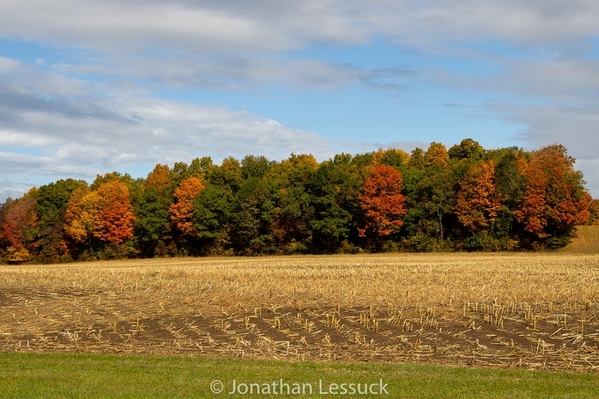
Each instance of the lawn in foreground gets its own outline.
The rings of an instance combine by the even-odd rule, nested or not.
[[[582,374],[513,370],[502,370],[406,364],[322,363],[183,357],[131,357],[99,355],[0,353],[0,397],[5,398],[203,398],[236,397],[358,397],[423,398],[593,398],[599,393],[599,376],[591,373]],[[370,394],[343,395],[343,384],[356,384],[355,389],[363,389],[367,383]],[[216,380],[222,382],[223,391],[219,394],[211,393],[211,388],[220,388]],[[259,384],[260,392],[254,387],[254,395],[249,395],[251,383]],[[234,379],[237,393],[232,395]],[[346,385],[346,391],[351,393],[351,385]],[[306,394],[293,394],[294,389]]]

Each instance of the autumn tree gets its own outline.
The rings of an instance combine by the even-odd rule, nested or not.
[[[78,189],[88,187],[84,181],[71,179],[61,180],[42,186],[37,190],[36,198],[37,204],[36,210],[39,217],[39,223],[38,240],[40,251],[39,255],[45,262],[56,262],[63,256],[67,255],[68,250],[67,245],[67,240],[64,233],[66,210],[73,192]]]
[[[432,142],[424,155],[424,163],[425,167],[448,167],[450,158],[446,148],[442,143]]]
[[[152,187],[160,191],[162,191],[169,187],[170,183],[170,177],[171,171],[168,165],[156,164],[154,168],[148,175],[142,184],[142,189],[146,190],[151,187]]]
[[[12,201],[5,212],[1,229],[1,233],[4,239],[11,247],[18,248],[23,248],[30,251],[34,248],[39,220],[36,210],[37,202],[35,198],[36,190],[32,189],[20,199]]]
[[[518,222],[522,224],[529,245],[536,246],[558,247],[566,245],[571,238],[578,214],[587,206],[583,179],[581,173],[574,170],[574,158],[568,156],[565,147],[558,145],[551,145],[534,152],[529,163],[522,166],[524,176],[526,180],[526,185],[523,199],[515,213]]]
[[[471,233],[475,233],[489,228],[494,221],[498,214],[501,204],[495,193],[496,188],[495,173],[495,163],[491,160],[473,164],[469,169],[464,177],[459,183],[459,188],[457,192],[454,210],[455,215],[464,228]]]
[[[133,236],[133,230],[134,216],[129,198],[129,192],[127,186],[118,180],[109,180],[99,185],[97,191],[86,188],[74,190],[66,210],[64,230],[66,235],[75,243],[87,245],[91,244],[91,240],[106,244],[120,244]]]
[[[93,182],[91,183],[90,188],[95,191],[99,189],[100,186],[108,182],[117,181],[123,184],[127,187],[130,203],[133,208],[137,209],[143,193],[143,186],[144,179],[134,178],[130,175],[126,173],[124,174],[114,171],[103,175],[97,175]]]
[[[374,168],[370,175],[365,181],[359,196],[360,204],[361,208],[364,213],[365,225],[358,229],[360,237],[371,237],[376,243],[380,237],[386,237],[397,231],[403,224],[402,217],[406,214],[405,201],[405,197],[402,193],[403,183],[403,179],[401,173],[391,166],[384,165],[380,165]]]
[[[9,198],[7,198],[4,203],[0,203],[0,251],[4,248],[8,246],[8,243],[5,238],[2,226],[3,226],[5,218],[9,208],[10,204],[13,201]]]
[[[135,218],[130,201],[128,188],[122,181],[114,180],[101,184],[97,191],[99,199],[98,204],[98,210],[93,231],[93,236],[99,240],[111,244],[120,244],[132,237],[133,237],[133,226]]]
[[[585,205],[580,209],[575,218],[575,223],[577,226],[582,225],[593,225],[596,220],[596,209],[593,208],[597,206],[596,202],[588,191],[585,191],[581,202]]]
[[[194,213],[194,201],[198,195],[204,188],[204,186],[200,178],[196,177],[191,177],[182,181],[175,190],[174,195],[174,201],[169,208],[170,220],[173,226],[179,231],[182,236],[194,237],[198,234],[194,227],[193,215]]]
[[[574,170],[574,161],[562,146],[554,145],[532,152],[513,147],[485,150],[473,139],[466,139],[447,150],[443,144],[432,142],[426,151],[416,148],[410,155],[399,149],[382,149],[361,154],[339,154],[319,164],[312,155],[294,155],[280,162],[268,160],[265,156],[248,155],[240,161],[230,156],[217,165],[208,157],[193,159],[190,164],[178,162],[171,167],[158,163],[144,180],[116,172],[97,176],[91,185],[72,179],[60,180],[33,190],[20,199],[0,204],[0,250],[3,260],[21,261],[31,254],[34,260],[60,261],[64,255],[79,259],[103,259],[136,255],[143,256],[190,254],[336,253],[394,248],[417,251],[553,248],[566,245],[577,224],[599,223],[599,204],[585,189],[581,173]]]
[[[87,186],[75,190],[71,196],[65,212],[65,218],[64,231],[66,236],[75,244],[88,244],[97,223],[98,212],[100,199],[96,191],[93,191]]]

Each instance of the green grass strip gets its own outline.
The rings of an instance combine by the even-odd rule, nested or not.
[[[501,370],[455,367],[380,363],[364,364],[288,362],[209,358],[160,357],[129,357],[96,355],[0,353],[0,398],[238,398],[247,397],[296,398],[339,397],[374,398],[384,397],[395,398],[599,398],[599,375],[518,370]],[[214,380],[222,382],[223,392],[218,395],[210,391]],[[217,382],[212,388],[220,388]],[[366,389],[369,394],[360,394]]]

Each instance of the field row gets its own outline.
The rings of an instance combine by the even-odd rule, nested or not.
[[[594,295],[599,292],[597,274],[599,258],[591,256],[481,255],[472,257],[413,256],[278,258],[233,260],[187,259],[122,263],[102,263],[41,267],[4,268],[0,270],[0,344],[3,351],[119,353],[168,355],[173,354],[337,361],[397,361],[553,369],[592,370],[599,368],[599,303]]]

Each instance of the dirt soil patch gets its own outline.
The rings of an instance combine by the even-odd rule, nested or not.
[[[522,267],[530,278],[523,282],[509,270],[519,258],[495,258],[513,279],[511,288],[493,284],[484,268],[469,277],[463,275],[471,266],[458,259],[448,263],[440,258],[403,258],[334,257],[308,260],[258,260],[220,265],[214,260],[191,260],[126,264],[83,264],[60,267],[8,267],[0,269],[0,351],[108,353],[158,355],[218,356],[327,361],[394,362],[417,362],[512,368],[593,371],[599,369],[599,305],[592,293],[597,293],[598,258],[527,258]],[[379,282],[371,286],[363,281],[367,277]],[[545,284],[545,291],[539,291],[535,284]],[[490,259],[478,258],[480,264]],[[342,268],[349,261],[352,267]],[[586,278],[586,284],[576,283]]]

